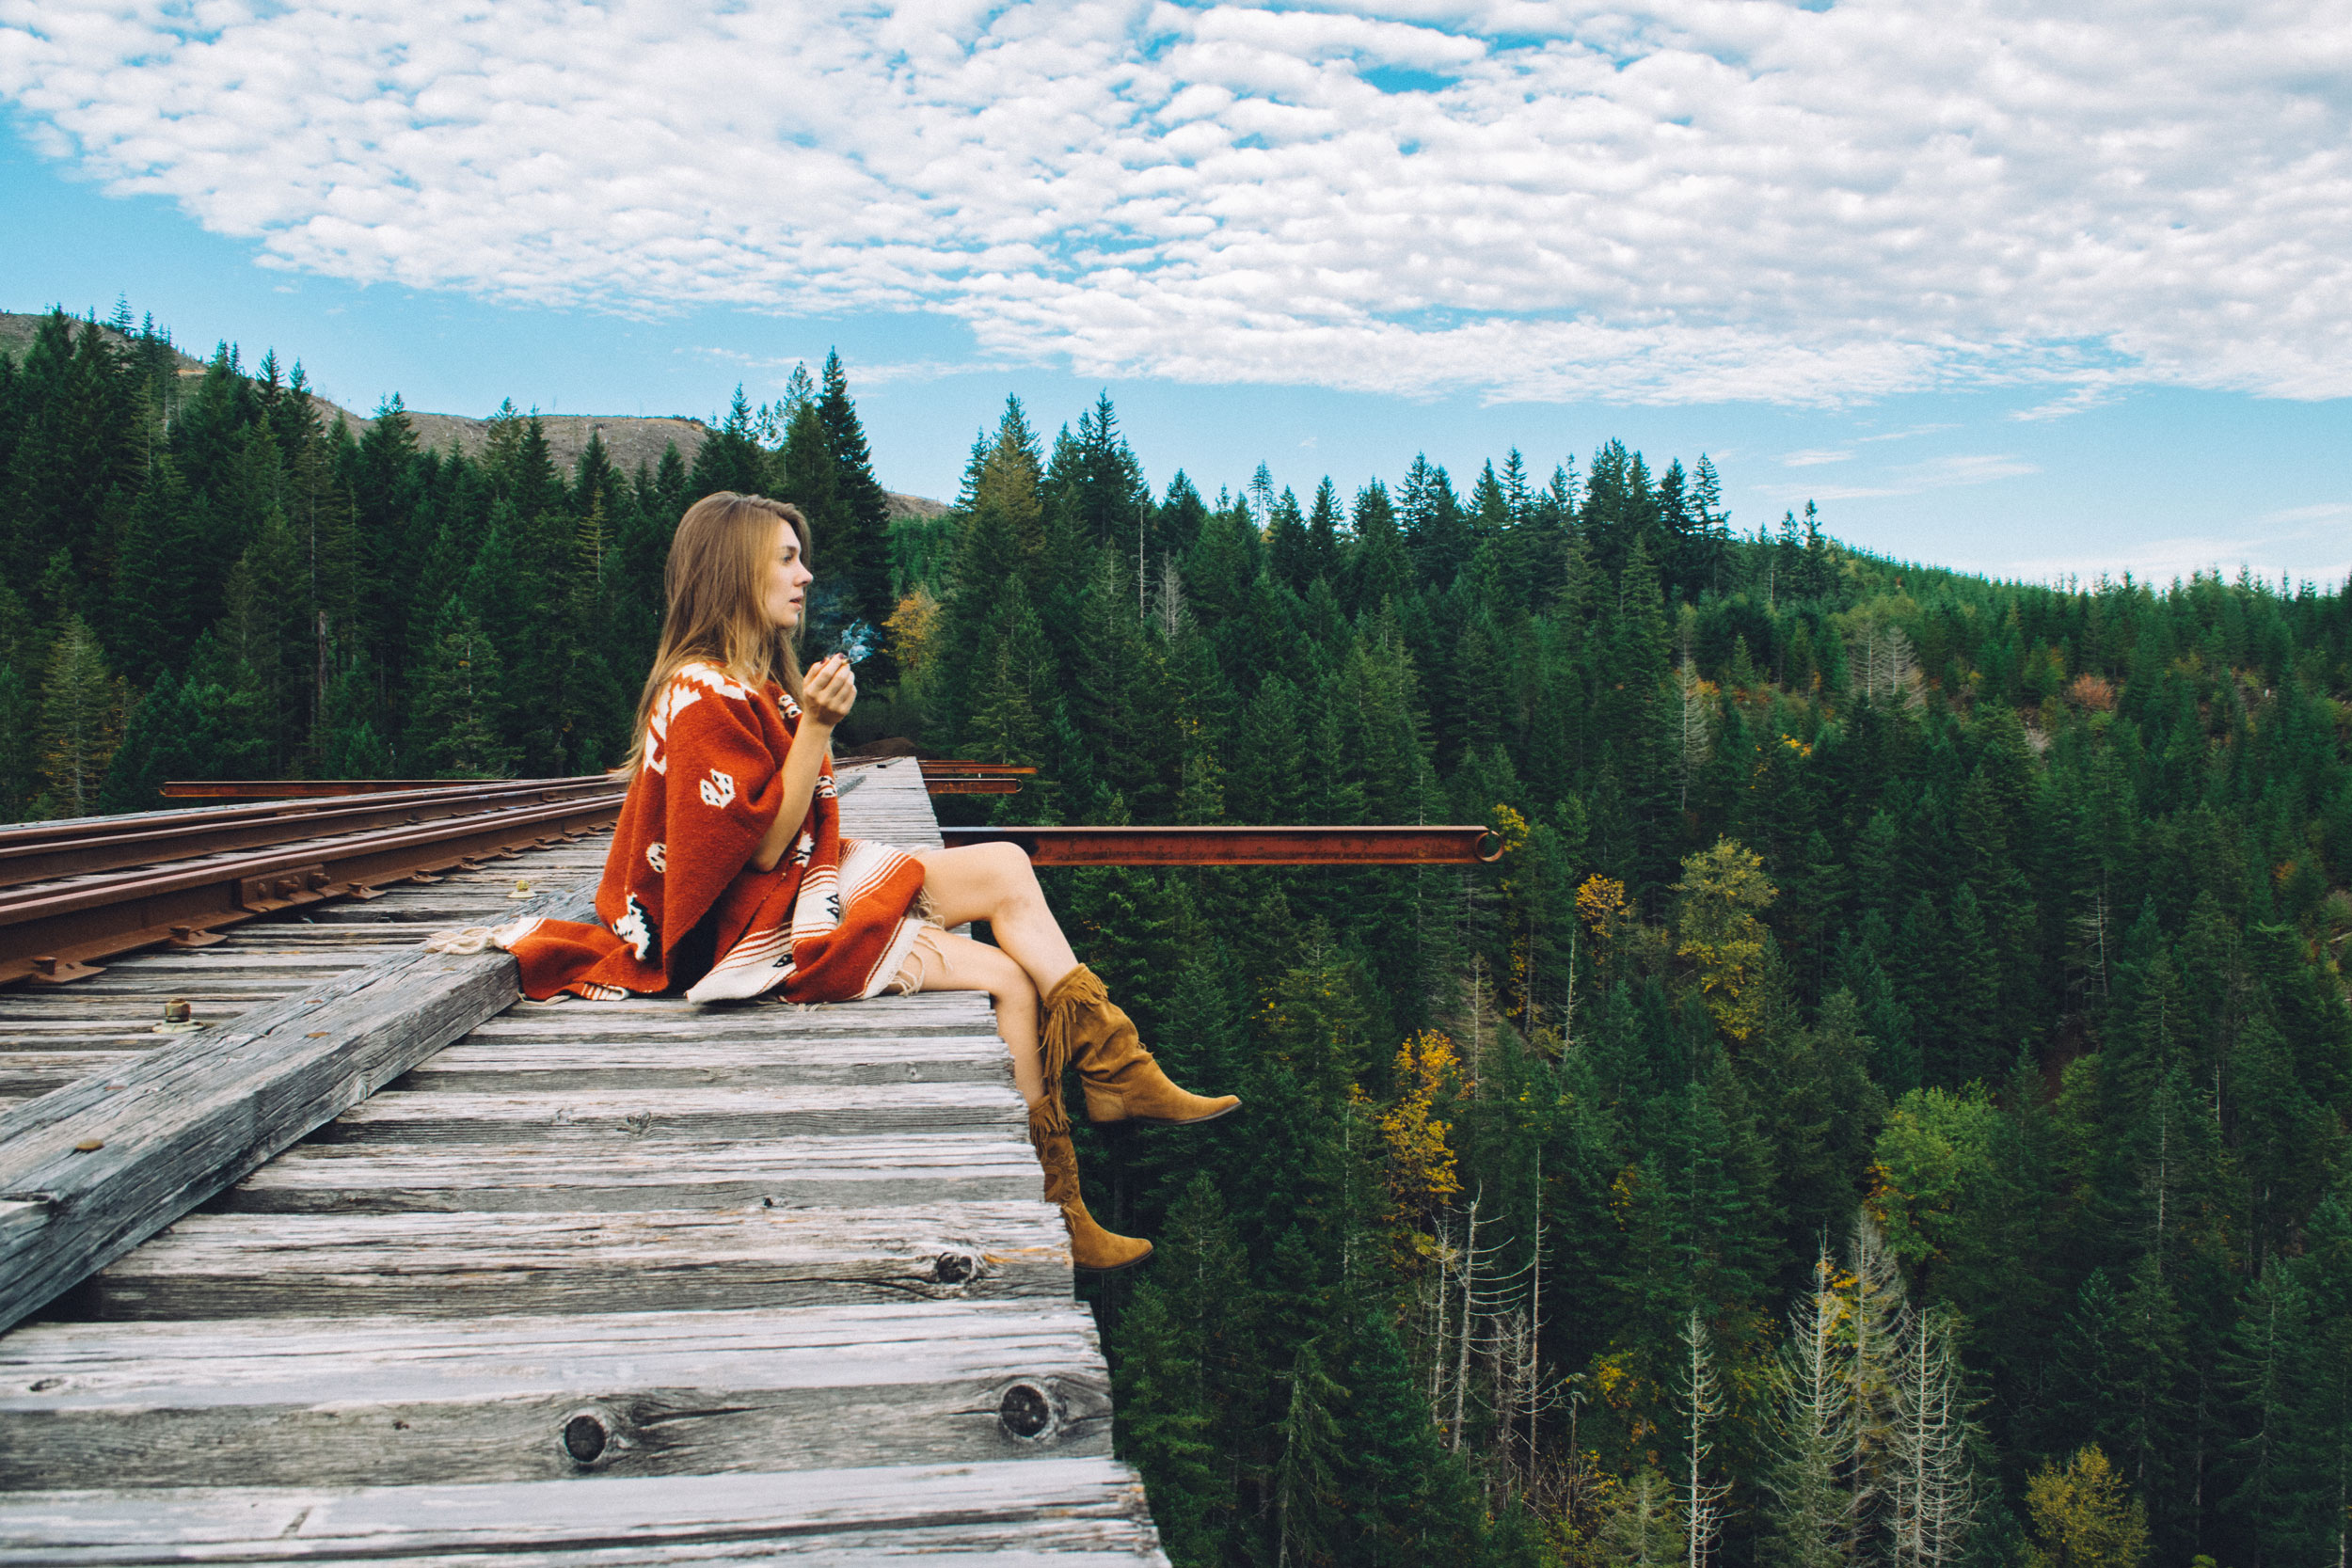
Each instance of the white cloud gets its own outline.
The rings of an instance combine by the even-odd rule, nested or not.
[[[1808,467],[1850,461],[1854,456],[1851,451],[1809,449],[1784,453],[1779,460],[1784,467]]]
[[[2332,592],[2352,578],[2352,556],[2338,541],[2334,548],[2309,549],[2309,542],[2294,538],[2245,538],[2201,535],[2152,540],[2118,549],[2084,548],[1977,567],[2017,581],[2054,582],[2068,578],[2088,582],[2104,576],[2118,578],[2128,573],[2142,581],[2160,585],[2201,574],[2233,579],[2243,570],[2265,581],[2312,582]]]
[[[2047,386],[2051,418],[2143,382],[2331,398],[2352,385],[2352,11],[2270,0],[2233,8],[2090,0],[2064,15],[2024,0],[1856,0],[1817,12],[1760,0],[1393,0],[1348,9],[1118,0],[723,5],[443,0],[0,0],[0,83],[49,150],[128,191],[168,196],[215,230],[255,239],[265,262],[299,271],[644,314],[713,302],[786,311],[932,309],[967,323],[986,361],[1057,361],[1081,373],[1287,383],[1510,400],[1853,402],[1916,388],[2001,383]]]
[[[1852,443],[1856,445],[1873,444],[1911,439],[1920,436],[1939,433],[1959,427],[1950,423],[1926,423],[1893,432],[1851,437]]]
[[[2009,454],[1954,454],[1888,469],[1878,484],[1805,488],[1784,483],[1775,487],[1775,493],[1793,499],[1802,488],[1804,499],[1825,501],[1912,496],[1930,491],[1980,484],[2010,478],[2029,476],[2042,471],[2038,464]]]
[[[2261,520],[2265,523],[2352,523],[2352,503],[2329,502],[2280,510],[2265,515]]]

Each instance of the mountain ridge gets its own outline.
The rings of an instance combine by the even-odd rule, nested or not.
[[[689,416],[560,415],[537,414],[552,461],[564,467],[573,467],[593,437],[600,436],[612,462],[625,471],[659,465],[667,447],[675,444],[681,459],[691,467],[712,428],[707,421]],[[488,443],[491,419],[403,408],[421,447],[478,456]],[[29,347],[48,312],[0,311],[0,353],[19,357]],[[945,515],[950,508],[934,499],[886,491],[893,517],[929,518]],[[312,392],[311,397],[326,423],[340,416],[358,436],[373,428],[375,420]],[[201,377],[207,365],[173,345],[177,373],[183,378]],[[96,323],[98,329],[109,341],[120,344],[134,340],[109,323]],[[86,318],[68,317],[75,330],[91,324]]]

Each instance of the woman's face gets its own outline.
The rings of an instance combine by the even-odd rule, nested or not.
[[[771,626],[787,631],[799,627],[803,615],[806,587],[814,578],[801,554],[799,537],[788,523],[779,518],[775,526],[775,537],[760,578],[759,596],[762,610]]]

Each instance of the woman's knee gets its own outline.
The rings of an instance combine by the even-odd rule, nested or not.
[[[1038,885],[1033,866],[1027,854],[1016,845],[1000,842],[973,847],[978,854],[985,857],[982,863],[988,882],[1001,894],[1018,897],[1036,893]]]

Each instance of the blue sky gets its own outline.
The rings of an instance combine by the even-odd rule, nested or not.
[[[711,414],[740,382],[755,401],[776,395],[794,362],[840,347],[890,487],[947,497],[974,436],[1013,392],[1048,433],[1108,390],[1155,487],[1180,465],[1211,493],[1264,464],[1303,493],[1327,471],[1346,491],[1426,451],[1463,483],[1515,445],[1538,473],[1614,436],[1652,456],[1712,454],[1741,528],[1817,498],[1831,531],[1881,552],[2030,578],[2219,567],[2340,580],[2352,563],[2352,25],[2297,10],[1875,3],[1818,8],[1672,0],[1635,9],[1437,0],[1343,10],[1152,4],[760,8],[329,0],[299,8],[0,0],[0,308],[109,309],[119,293],[199,353],[219,337],[300,359],[324,393],[363,411],[395,390],[416,408],[483,414],[505,398],[555,412]]]

